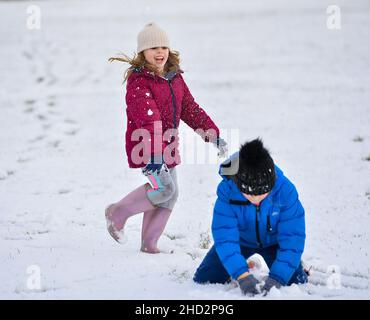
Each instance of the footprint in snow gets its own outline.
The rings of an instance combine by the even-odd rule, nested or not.
[[[63,132],[66,134],[64,135],[75,136],[79,131],[79,129],[73,129]]]
[[[43,140],[46,136],[44,135],[39,135],[29,140],[28,141],[28,142],[33,143]]]
[[[8,175],[7,171],[1,170],[0,168],[0,180],[5,180],[8,176]]]
[[[38,114],[37,117],[38,120],[43,121],[47,120],[47,117],[46,116],[42,114]]]
[[[61,189],[58,191],[58,195],[59,193],[61,195],[70,193],[72,190],[68,189]]]
[[[56,103],[55,101],[49,101],[47,104],[49,108],[51,108],[55,107]]]
[[[0,180],[4,180],[8,178],[8,177],[13,175],[16,173],[14,172],[16,171],[12,170],[7,169],[9,170],[0,169]]]
[[[35,111],[36,110],[32,107],[29,107],[25,109],[22,111],[25,113],[31,113]]]
[[[18,163],[25,163],[30,161],[30,158],[24,157],[19,157],[17,160]]]
[[[30,52],[24,51],[23,50],[22,55],[29,60],[32,60],[33,58],[33,56]]]
[[[24,101],[24,104],[28,105],[32,105],[36,103],[36,100],[32,99],[28,99]]]
[[[74,124],[78,123],[74,120],[69,118],[64,119],[64,122],[70,124]]]
[[[58,148],[61,142],[60,140],[52,140],[54,141],[49,141],[47,145],[49,147],[54,148]]]
[[[43,130],[48,130],[53,126],[50,124],[44,124],[42,127]]]

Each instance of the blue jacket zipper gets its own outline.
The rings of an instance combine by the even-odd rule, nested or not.
[[[267,230],[268,232],[272,232],[272,228],[270,220],[270,215],[267,215]]]
[[[256,233],[257,243],[260,248],[262,247],[262,244],[260,236],[259,227],[259,220],[260,206],[256,206]]]

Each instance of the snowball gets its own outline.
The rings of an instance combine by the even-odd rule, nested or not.
[[[150,117],[153,113],[153,112],[150,108],[147,113]]]

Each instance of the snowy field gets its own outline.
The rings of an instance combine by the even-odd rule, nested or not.
[[[140,253],[141,215],[133,217],[127,224],[128,243],[123,246],[114,242],[106,231],[104,213],[106,205],[121,198],[145,180],[140,171],[129,169],[124,149],[125,115],[125,88],[121,84],[125,65],[118,63],[108,64],[106,59],[119,52],[132,53],[136,48],[136,35],[146,22],[155,21],[168,32],[173,48],[180,51],[185,78],[195,98],[225,132],[237,130],[241,142],[261,136],[272,153],[275,161],[296,185],[306,211],[307,239],[303,259],[314,272],[308,284],[272,291],[267,299],[370,299],[370,3],[366,0],[334,1],[341,10],[341,30],[327,29],[327,8],[333,1],[195,1],[132,1],[62,0],[57,1],[0,1],[0,148],[0,299],[245,299],[238,288],[221,285],[197,285],[192,282],[192,275],[212,243],[210,228],[216,188],[219,180],[217,164],[183,164],[178,167],[180,198],[158,246],[169,253],[151,255]],[[41,10],[41,29],[27,29],[27,7],[36,4]],[[193,134],[185,125],[181,124],[182,133]],[[39,271],[41,276],[38,290],[36,277]]]

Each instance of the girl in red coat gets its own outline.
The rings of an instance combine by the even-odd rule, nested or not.
[[[125,241],[123,236],[124,226],[128,218],[135,214],[143,212],[142,235],[141,251],[149,253],[160,253],[157,243],[164,229],[178,197],[178,187],[175,168],[181,161],[178,151],[178,128],[181,119],[199,134],[204,141],[213,143],[219,149],[219,156],[224,156],[227,152],[226,142],[219,135],[219,129],[207,114],[194,100],[182,76],[182,72],[179,66],[179,53],[171,50],[166,33],[154,23],[149,23],[138,35],[137,55],[132,59],[126,56],[119,58],[110,58],[109,61],[117,60],[129,63],[130,67],[126,72],[127,87],[126,98],[127,110],[126,151],[130,168],[141,168],[142,172],[151,181],[134,190],[121,200],[107,207],[105,214],[109,233],[117,241],[121,243]]]

